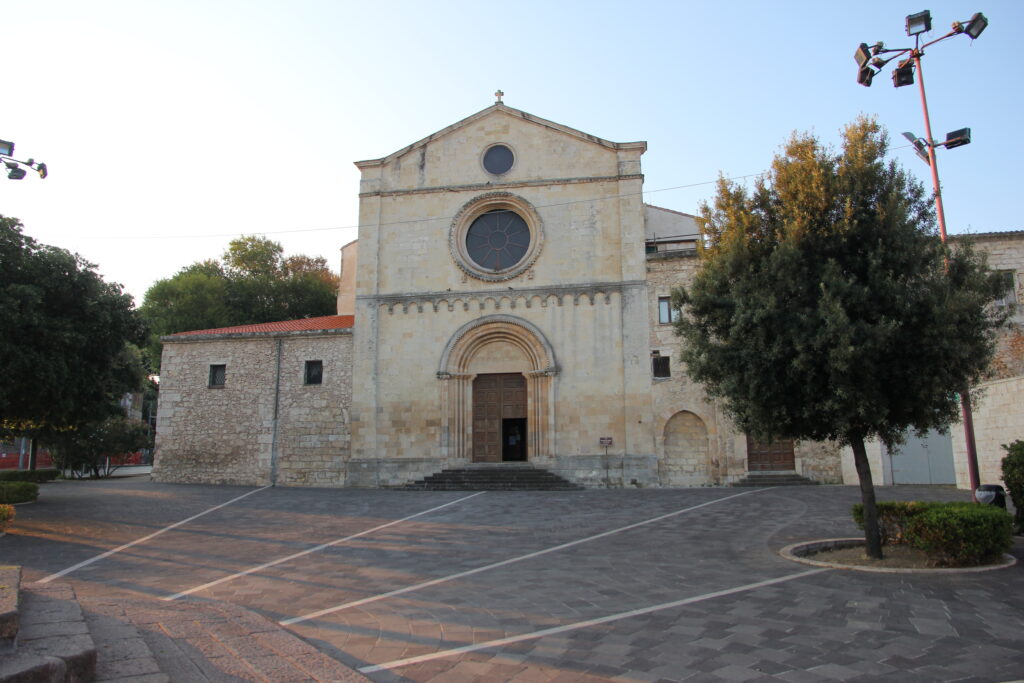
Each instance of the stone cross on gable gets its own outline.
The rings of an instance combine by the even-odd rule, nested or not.
[[[496,101],[495,104],[499,104],[503,103],[501,98],[505,95],[504,94],[500,89],[495,92]]]

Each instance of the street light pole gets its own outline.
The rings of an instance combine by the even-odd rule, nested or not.
[[[936,214],[942,243],[947,244],[947,231],[937,164],[936,146],[954,147],[969,143],[969,128],[949,134],[945,143],[936,143],[932,133],[923,76],[922,58],[924,48],[956,35],[964,33],[974,41],[988,26],[988,19],[980,12],[973,15],[967,23],[954,22],[950,32],[924,45],[920,46],[920,35],[931,30],[931,18],[929,10],[907,16],[907,35],[915,37],[915,48],[886,49],[881,41],[872,47],[862,43],[854,54],[858,65],[857,82],[869,88],[876,73],[871,67],[881,70],[892,60],[909,53],[909,58],[899,63],[893,74],[894,87],[912,84],[916,70],[921,99],[925,128],[924,144],[927,148],[927,161],[930,167],[935,197]],[[969,387],[962,387],[959,392],[965,435],[969,485],[975,501],[980,479]],[[905,134],[913,142],[920,156],[920,141],[911,134]],[[881,58],[879,54],[897,53],[891,57]]]
[[[915,49],[912,54],[916,69],[923,112],[929,162],[934,189],[936,212],[941,241],[945,244],[947,240],[947,234],[943,203],[937,165],[937,158],[934,141],[931,130],[930,119],[926,96],[920,50]],[[969,387],[965,387],[960,393],[961,401],[961,410],[965,434],[969,486],[973,496],[980,483],[980,475],[976,447],[976,442],[973,423],[973,414]]]

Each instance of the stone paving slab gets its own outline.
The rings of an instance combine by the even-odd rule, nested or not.
[[[295,624],[291,629],[317,650],[355,669],[536,632],[684,599],[699,601],[547,636],[366,673],[374,681],[530,680],[717,681],[751,680],[950,681],[1008,681],[1024,673],[1024,570],[1021,566],[977,575],[874,575],[836,569],[705,600],[701,596],[796,574],[808,568],[779,558],[776,550],[795,541],[858,535],[848,510],[860,497],[855,487],[794,487],[751,492],[737,498],[735,489],[627,490],[560,492],[490,492],[376,532],[201,591],[185,602],[143,604],[133,619],[157,660],[179,657],[181,672],[166,671],[173,681],[191,676],[255,676],[232,665],[238,652],[259,659],[252,647],[275,647],[271,630],[240,634],[204,606],[207,599],[241,605],[274,622],[427,581],[441,580],[428,587]],[[262,491],[68,575],[80,594],[101,599],[159,598],[462,498],[461,492],[277,489]],[[148,534],[251,490],[246,488],[162,485],[132,479],[113,482],[75,482],[48,490],[47,502],[31,507],[0,543],[0,550],[35,578]],[[879,487],[879,499],[965,500],[967,494],[944,487]],[[686,512],[546,554],[544,549],[689,508]],[[448,581],[445,577],[536,552],[531,558]],[[159,606],[204,614],[201,630]],[[253,668],[264,677],[284,675],[268,662]],[[1024,558],[1020,542],[1011,552]]]

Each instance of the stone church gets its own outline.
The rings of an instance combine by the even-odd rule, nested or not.
[[[584,486],[696,486],[734,483],[751,473],[792,472],[820,482],[840,482],[843,468],[837,447],[815,443],[757,443],[733,428],[720,409],[684,374],[672,325],[671,288],[689,281],[697,267],[698,224],[693,216],[643,203],[642,142],[612,142],[497,103],[385,157],[355,163],[361,172],[358,240],[343,247],[337,316],[182,333],[165,338],[154,478],[161,481],[318,486],[399,486],[450,468],[522,461]]]

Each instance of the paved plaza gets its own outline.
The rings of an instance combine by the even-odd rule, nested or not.
[[[24,565],[25,581],[68,582],[84,600],[149,600],[161,606],[220,601],[247,608],[283,625],[319,650],[375,681],[1010,681],[1024,678],[1024,564],[991,572],[947,574],[881,574],[809,567],[778,557],[779,548],[798,541],[858,535],[848,510],[860,498],[856,488],[823,486],[762,489],[594,490],[562,492],[433,492],[337,489],[253,488],[157,484],[135,477],[95,482],[56,482],[42,486],[38,503],[18,507],[18,521],[0,542],[0,563]],[[880,499],[964,500],[967,494],[946,487],[879,488]],[[1012,553],[1024,559],[1024,545],[1019,538]]]

